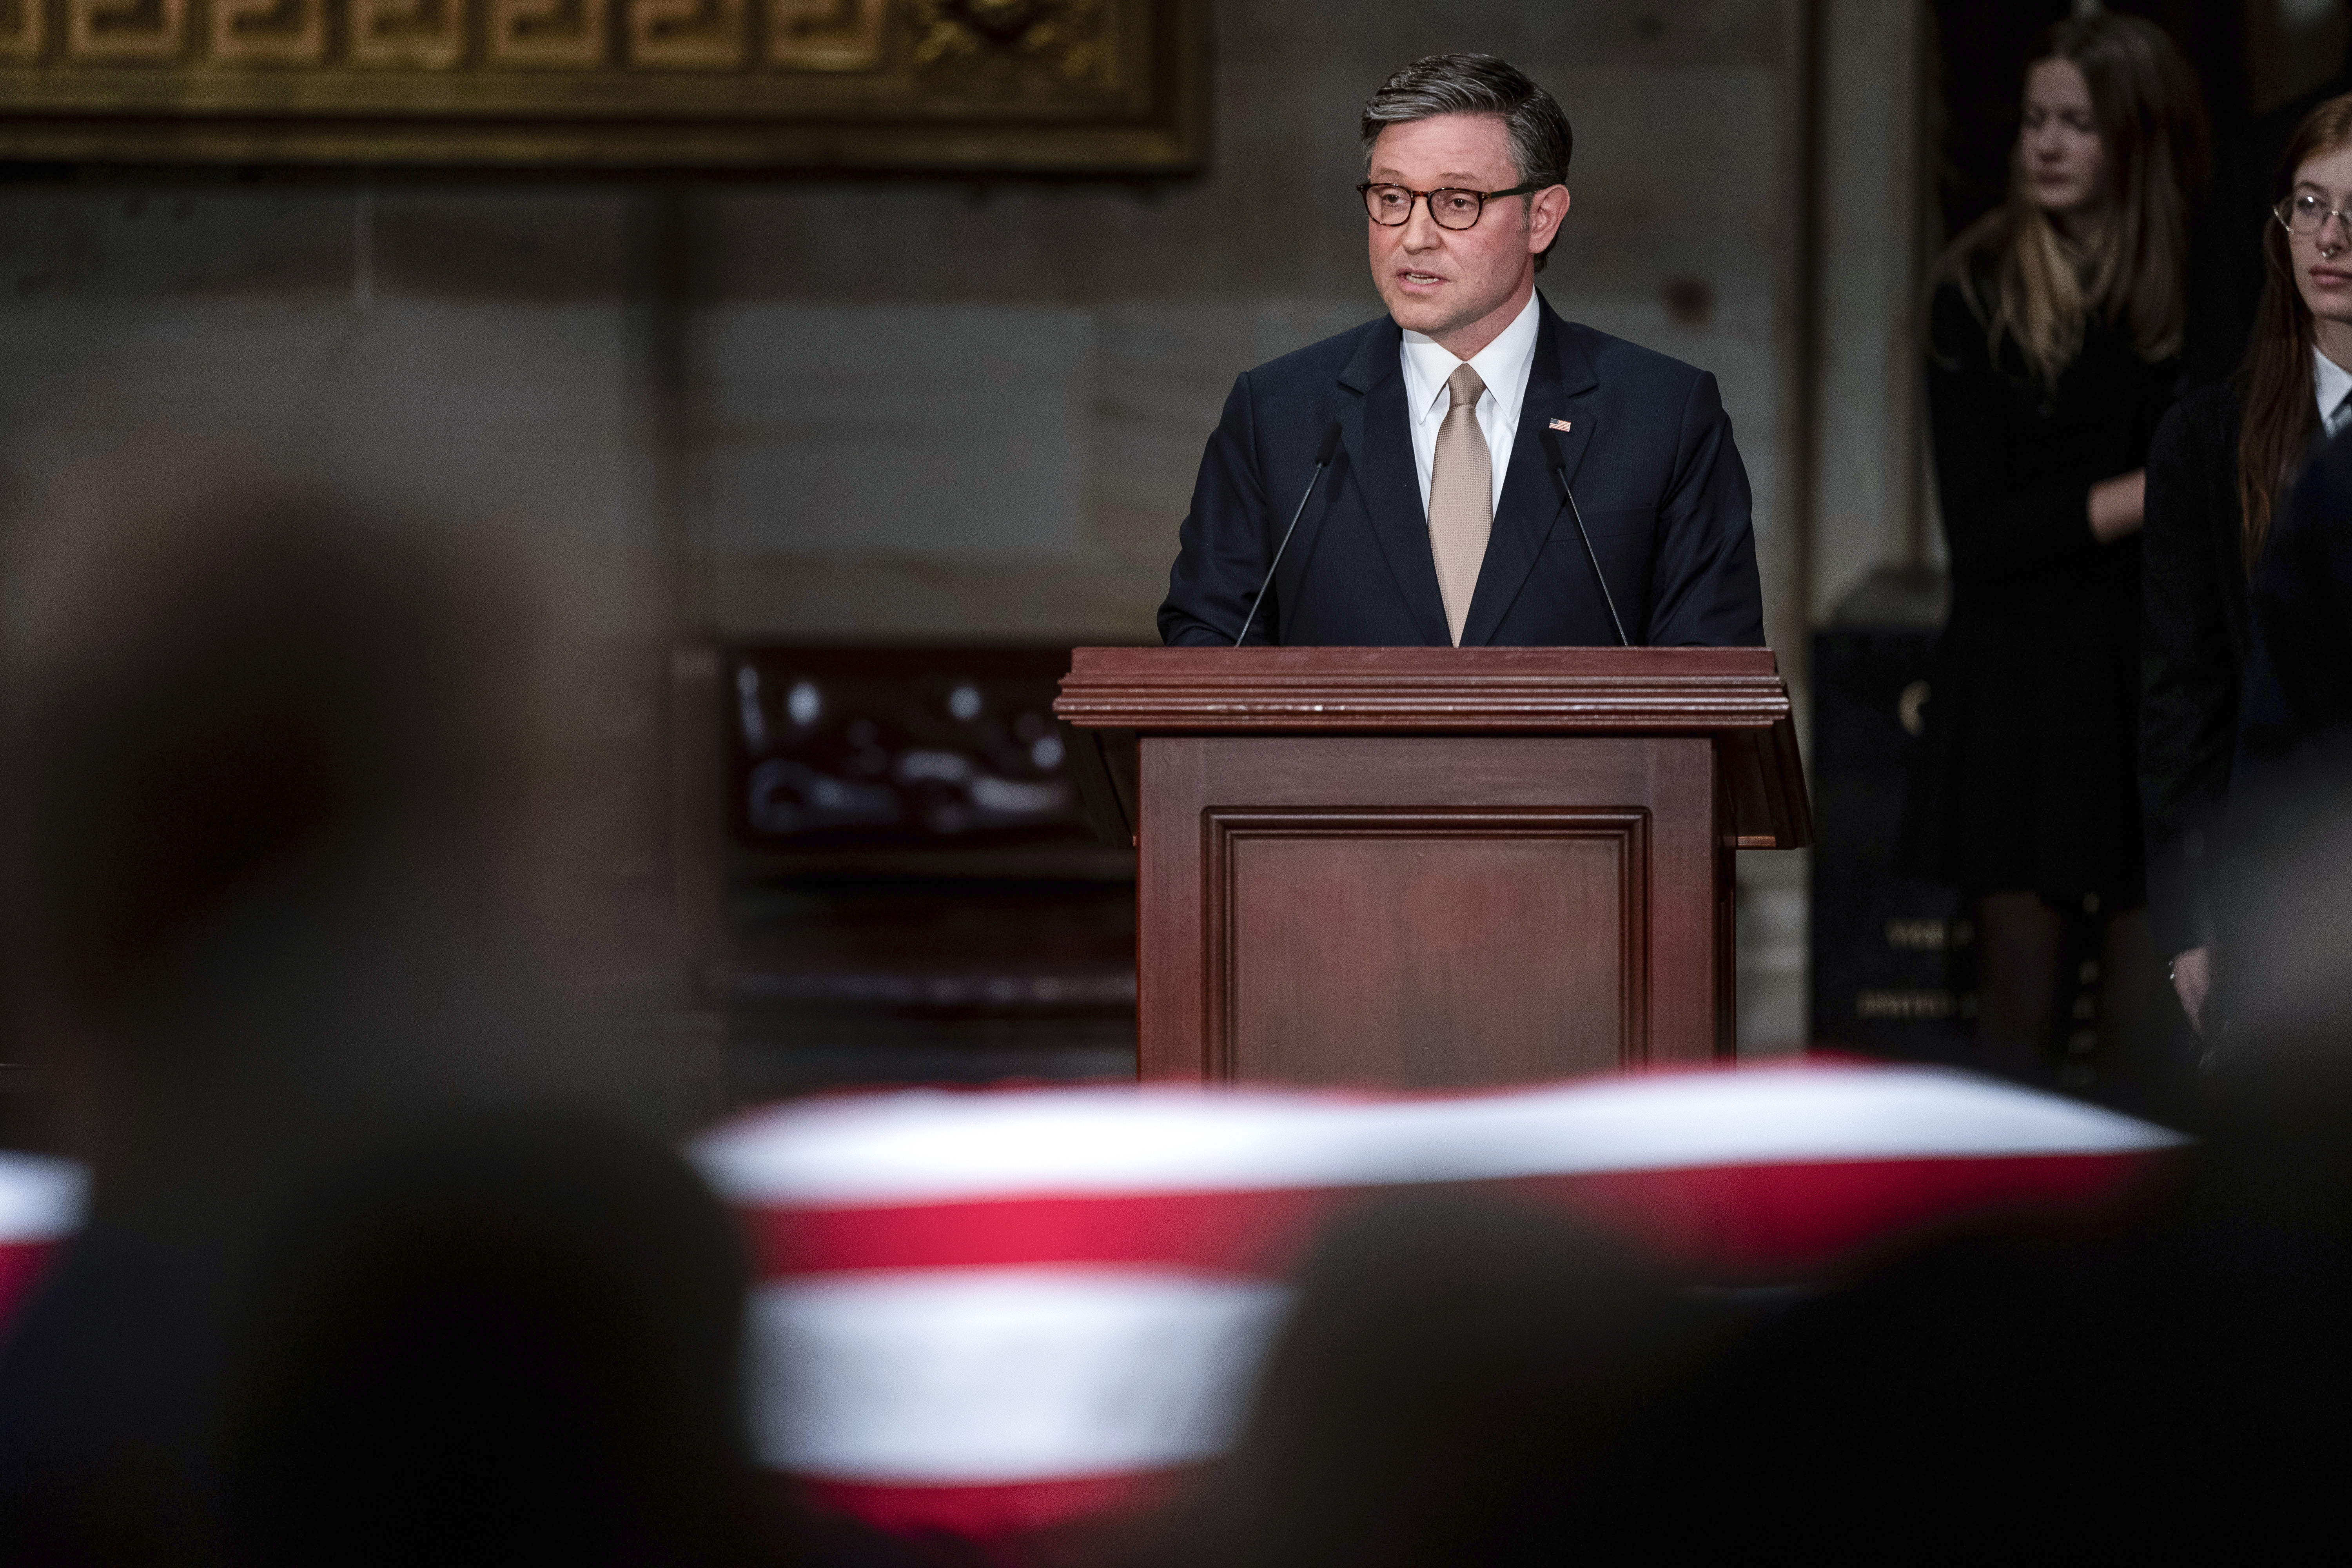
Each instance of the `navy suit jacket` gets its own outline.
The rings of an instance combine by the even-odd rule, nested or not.
[[[1538,338],[1500,502],[1461,639],[1467,646],[1616,646],[1618,639],[1573,521],[1538,445],[1552,420],[1575,495],[1629,639],[1637,646],[1761,646],[1763,636],[1748,481],[1711,374],[1558,317],[1538,296]],[[1231,644],[1309,478],[1322,434],[1336,418],[1343,443],[1300,521],[1248,640],[1296,646],[1450,646],[1411,440],[1398,325],[1386,316],[1243,374],[1206,447],[1158,626],[1169,646]]]

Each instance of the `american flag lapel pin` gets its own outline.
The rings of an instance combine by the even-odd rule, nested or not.
[[[1549,421],[1549,426],[1552,430],[1563,433],[1569,433],[1571,429],[1571,422],[1565,419],[1554,418]]]

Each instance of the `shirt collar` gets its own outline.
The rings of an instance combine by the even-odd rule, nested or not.
[[[2313,350],[2315,395],[2323,426],[2327,425],[2347,394],[2352,394],[2352,371],[2338,365],[2315,346]]]
[[[1539,331],[1538,295],[1533,289],[1521,310],[1494,340],[1467,361],[1488,389],[1524,387]],[[1448,379],[1462,361],[1424,334],[1408,329],[1402,333],[1409,409],[1417,425],[1433,416],[1442,418],[1448,405],[1445,394]]]

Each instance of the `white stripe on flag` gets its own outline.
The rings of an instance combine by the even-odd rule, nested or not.
[[[913,1091],[787,1108],[753,1116],[700,1140],[696,1157],[730,1198],[749,1205],[854,1205],[1049,1193],[1202,1192],[1485,1179],[1744,1164],[2139,1152],[2183,1142],[2168,1131],[2092,1107],[1961,1073],[1932,1068],[1809,1067],[1660,1074],[1591,1080],[1510,1092],[1419,1099],[1365,1099],[1252,1089],[1104,1089],[971,1094]]]
[[[77,1163],[47,1157],[0,1152],[0,1245],[53,1240],[79,1228],[86,1201],[87,1172]]]
[[[1145,1269],[1025,1268],[872,1272],[761,1287],[753,1300],[754,1419],[764,1462],[805,1476],[879,1484],[1002,1484],[1155,1469],[1206,1458],[1226,1447],[1289,1292],[1266,1283]]]

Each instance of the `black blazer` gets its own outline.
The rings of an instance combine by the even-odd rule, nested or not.
[[[2227,1012],[2250,1044],[2269,1047],[2313,1046],[2339,1061],[2348,992],[2344,963],[2347,903],[2352,903],[2352,431],[2330,440],[2296,481],[2264,542],[2249,595],[2250,635],[2217,895],[2216,984],[2226,988]]]
[[[1615,646],[1618,640],[1575,528],[1542,454],[1538,437],[1558,419],[1570,427],[1556,434],[1591,542],[1630,639],[1638,646],[1761,646],[1760,588],[1754,561],[1749,489],[1712,374],[1558,317],[1538,296],[1539,334],[1501,499],[1463,633],[1463,646]],[[1337,419],[1343,444],[1302,518],[1250,633],[1250,641],[1300,646],[1451,646],[1411,443],[1398,326],[1385,316],[1240,375],[1204,454],[1158,626],[1170,646],[1231,644],[1311,473],[1322,433]]]
[[[2148,450],[2142,552],[2143,639],[2139,774],[2152,930],[2160,955],[2172,956],[2211,941],[2212,855],[2230,787],[2248,640],[2247,576],[2242,550],[2242,513],[2237,488],[2242,406],[2233,386],[2224,382],[2200,388],[2180,400],[2159,423]]]
[[[2345,805],[2352,779],[2343,769],[2343,751],[2352,741],[2352,430],[2327,442],[2296,482],[2270,533],[2250,591],[2251,628],[2238,736],[2237,767],[2268,775],[2275,766],[2299,769],[2298,788],[2311,779],[2320,798],[2297,803],[2307,817],[2327,804]],[[2315,759],[2326,763],[2315,775],[2309,765]]]

